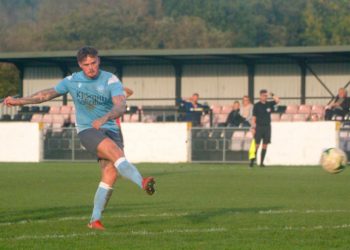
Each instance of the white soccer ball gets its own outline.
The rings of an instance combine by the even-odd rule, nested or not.
[[[347,164],[347,156],[345,152],[338,148],[328,148],[330,149],[326,149],[322,154],[320,162],[324,170],[330,173],[335,174],[342,172],[345,168]]]

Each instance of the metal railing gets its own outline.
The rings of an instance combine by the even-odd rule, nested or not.
[[[191,162],[231,162],[244,163],[248,162],[248,154],[249,148],[251,144],[252,138],[248,128],[217,127],[219,128],[192,128],[191,133]]]
[[[246,137],[248,129],[242,128],[199,128],[196,127],[191,129],[191,162],[247,162],[248,158],[248,150],[251,142],[251,138]],[[68,160],[72,161],[79,160],[96,160],[96,156],[88,152],[82,145],[79,139],[75,128],[69,127],[70,128],[56,129],[49,128],[44,130],[43,143],[44,149],[43,160]]]
[[[10,115],[12,118],[16,113],[17,115],[18,111],[20,108],[16,106],[17,107],[8,107],[2,104],[0,104],[0,118],[3,115]]]
[[[205,128],[195,127],[192,128],[190,137],[191,143],[190,154],[191,152],[191,162],[215,162],[248,163],[248,153],[252,138],[247,128],[228,128],[224,127],[220,128]],[[96,156],[88,152],[81,144],[75,128],[71,127],[60,130],[50,129],[46,129],[43,137],[44,153],[44,160],[68,160],[72,161],[77,160],[96,160]],[[350,159],[350,127],[345,127],[340,129],[339,134],[339,147],[347,153],[348,159]]]
[[[76,129],[71,127],[72,128],[54,129],[45,129],[43,138],[44,152],[43,156],[44,160],[95,160],[96,156],[88,152],[82,145],[77,135]]]

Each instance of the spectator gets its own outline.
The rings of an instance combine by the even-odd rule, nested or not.
[[[193,127],[194,126],[198,126],[200,125],[201,117],[203,111],[206,106],[199,103],[198,104],[199,95],[198,93],[194,93],[189,100],[190,101],[181,100],[180,106],[185,113],[185,117],[184,120],[187,121],[192,122]]]
[[[344,117],[349,111],[350,105],[350,101],[348,97],[347,98],[347,93],[346,89],[342,88],[341,87],[338,91],[338,95],[336,96],[334,100],[333,99],[329,105],[327,105],[325,115],[325,120],[333,120],[331,119],[335,116],[339,116]]]
[[[245,117],[245,121],[242,123],[243,127],[250,127],[253,114],[253,105],[252,105],[248,96],[243,96],[242,103],[242,107],[240,110],[240,114],[244,119]]]
[[[310,121],[314,121],[312,122],[319,121],[320,120],[320,116],[319,118],[318,114],[312,114],[310,118]]]
[[[233,104],[233,108],[231,112],[229,114],[226,121],[225,125],[228,127],[239,127],[245,120],[245,118],[241,116],[240,107],[240,103],[237,101],[236,100]]]

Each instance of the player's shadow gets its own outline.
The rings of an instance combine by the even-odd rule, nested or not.
[[[215,209],[207,211],[202,211],[194,212],[184,216],[184,218],[189,220],[193,223],[201,223],[210,219],[214,217],[221,216],[232,216],[242,214],[258,214],[263,211],[278,210],[283,208],[281,207],[252,207],[250,208],[225,208]]]

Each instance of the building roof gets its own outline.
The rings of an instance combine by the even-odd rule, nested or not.
[[[316,47],[273,47],[243,48],[207,49],[168,49],[146,50],[135,49],[131,50],[100,50],[99,53],[103,63],[115,65],[140,64],[167,64],[179,63],[181,64],[204,63],[288,63],[302,61],[311,63],[334,62],[350,62],[350,46],[326,46],[322,47],[318,46]],[[76,65],[76,51],[42,51],[40,52],[4,52],[0,53],[0,62],[7,62],[27,66],[58,64]]]

